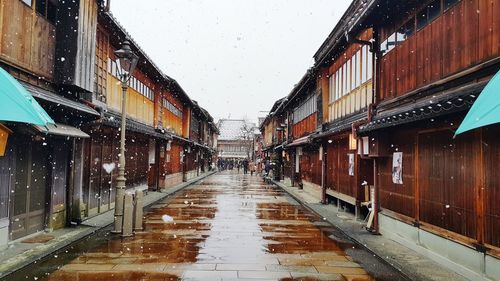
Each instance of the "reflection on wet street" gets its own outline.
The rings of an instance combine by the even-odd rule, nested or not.
[[[52,267],[53,272],[37,280],[76,280],[80,281],[101,280],[242,280],[373,280],[365,270],[346,253],[354,247],[348,242],[335,241],[332,234],[336,231],[333,227],[294,202],[279,188],[264,184],[260,177],[226,172],[209,177],[202,182],[156,204],[146,212],[145,230],[131,238],[124,239],[108,236],[95,246],[74,255],[63,264],[56,266],[46,266],[47,270]]]

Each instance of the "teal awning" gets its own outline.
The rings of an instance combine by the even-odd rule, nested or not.
[[[0,121],[8,121],[26,123],[42,126],[55,123],[47,113],[33,97],[18,81],[2,68],[0,66]]]
[[[483,90],[471,108],[455,134],[456,136],[467,131],[493,124],[500,123],[500,70],[490,81]]]

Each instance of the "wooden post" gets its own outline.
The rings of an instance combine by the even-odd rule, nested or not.
[[[322,155],[322,178],[321,182],[322,192],[322,196],[321,203],[323,204],[327,204],[326,191],[327,171],[327,155],[325,146],[322,144],[323,149],[321,149]]]
[[[474,151],[477,151],[474,154],[475,178],[474,181],[475,188],[476,212],[476,237],[478,245],[483,246],[485,239],[485,183],[484,155],[483,134],[483,129],[476,129],[474,133],[475,137],[473,138],[474,144]],[[479,249],[484,247],[478,247]]]
[[[417,132],[416,139],[416,146],[414,156],[415,154],[414,164],[415,162],[414,169],[415,178],[414,187],[414,206],[415,214],[414,216],[415,220],[414,225],[418,227],[420,223],[420,177],[419,172],[420,174],[419,167],[420,167],[419,152],[420,147],[419,144],[419,135]]]
[[[378,177],[378,173],[377,160],[375,157],[373,161],[374,173],[374,196],[372,209],[373,215],[373,224],[371,229],[372,233],[377,234],[379,234],[379,217],[378,219],[379,211],[379,196]]]

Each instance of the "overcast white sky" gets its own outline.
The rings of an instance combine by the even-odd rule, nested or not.
[[[226,117],[237,118],[247,117],[253,120],[260,115],[259,111],[269,111],[275,100],[287,95],[307,70],[314,62],[312,57],[350,4],[351,0],[140,0],[112,0],[111,10],[115,16],[142,48],[166,74],[176,79],[192,99],[196,100],[217,119]]]

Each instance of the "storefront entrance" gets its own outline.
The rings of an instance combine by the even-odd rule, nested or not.
[[[47,206],[45,205],[48,180],[47,175],[50,174],[48,161],[49,157],[48,148],[46,143],[42,141],[33,141],[30,139],[24,139],[20,140],[16,140],[17,145],[16,162],[15,183],[11,192],[11,200],[10,233],[10,239],[14,240],[41,230],[45,229],[46,213]]]

